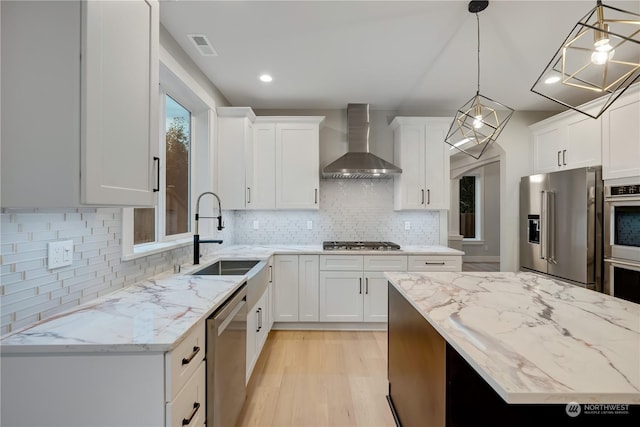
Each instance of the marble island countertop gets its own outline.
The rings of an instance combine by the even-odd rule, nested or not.
[[[508,403],[615,403],[640,404],[640,305],[531,273],[387,273],[387,277],[392,284],[438,332],[492,387]]]
[[[264,260],[275,254],[326,254],[333,253],[359,255],[381,254],[385,255],[432,254],[460,256],[462,252],[442,246],[411,246],[409,251],[322,251],[322,245],[235,245],[218,251],[202,260],[198,266],[191,263],[181,265],[181,273],[166,272],[111,293],[25,328],[0,339],[1,353],[75,352],[164,351],[169,351],[177,345],[199,321],[209,316],[246,280],[247,276],[191,276],[193,272],[221,259],[251,259]]]

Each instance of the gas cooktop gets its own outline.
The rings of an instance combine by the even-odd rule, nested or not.
[[[392,242],[359,241],[325,241],[323,244],[323,250],[378,250],[383,251],[396,250],[400,250],[400,245]]]

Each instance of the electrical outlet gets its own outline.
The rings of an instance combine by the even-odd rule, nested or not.
[[[258,230],[259,228],[259,222],[258,220],[254,220],[253,223],[253,228],[254,230]]]
[[[405,221],[404,224],[404,229],[406,230],[410,230],[411,228],[410,221]]]
[[[62,267],[70,265],[73,263],[73,240],[67,240],[65,241],[50,242],[48,245],[48,269],[53,269]]]
[[[313,228],[313,224],[311,220],[308,220],[307,223],[307,230],[312,230]]]

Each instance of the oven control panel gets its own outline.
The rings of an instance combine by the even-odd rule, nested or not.
[[[636,185],[609,186],[605,194],[608,196],[631,196],[640,195],[640,184]]]

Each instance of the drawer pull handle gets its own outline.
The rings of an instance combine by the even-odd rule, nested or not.
[[[182,361],[182,365],[185,365],[190,363],[193,359],[199,352],[200,351],[200,347],[196,346],[193,347],[193,351],[187,358],[183,358]]]
[[[425,262],[425,265],[445,265],[445,262],[427,262],[429,261]]]
[[[190,424],[193,419],[198,411],[200,407],[200,403],[196,402],[194,402],[192,411],[189,418],[183,418],[182,422],[182,426],[186,426]]]

